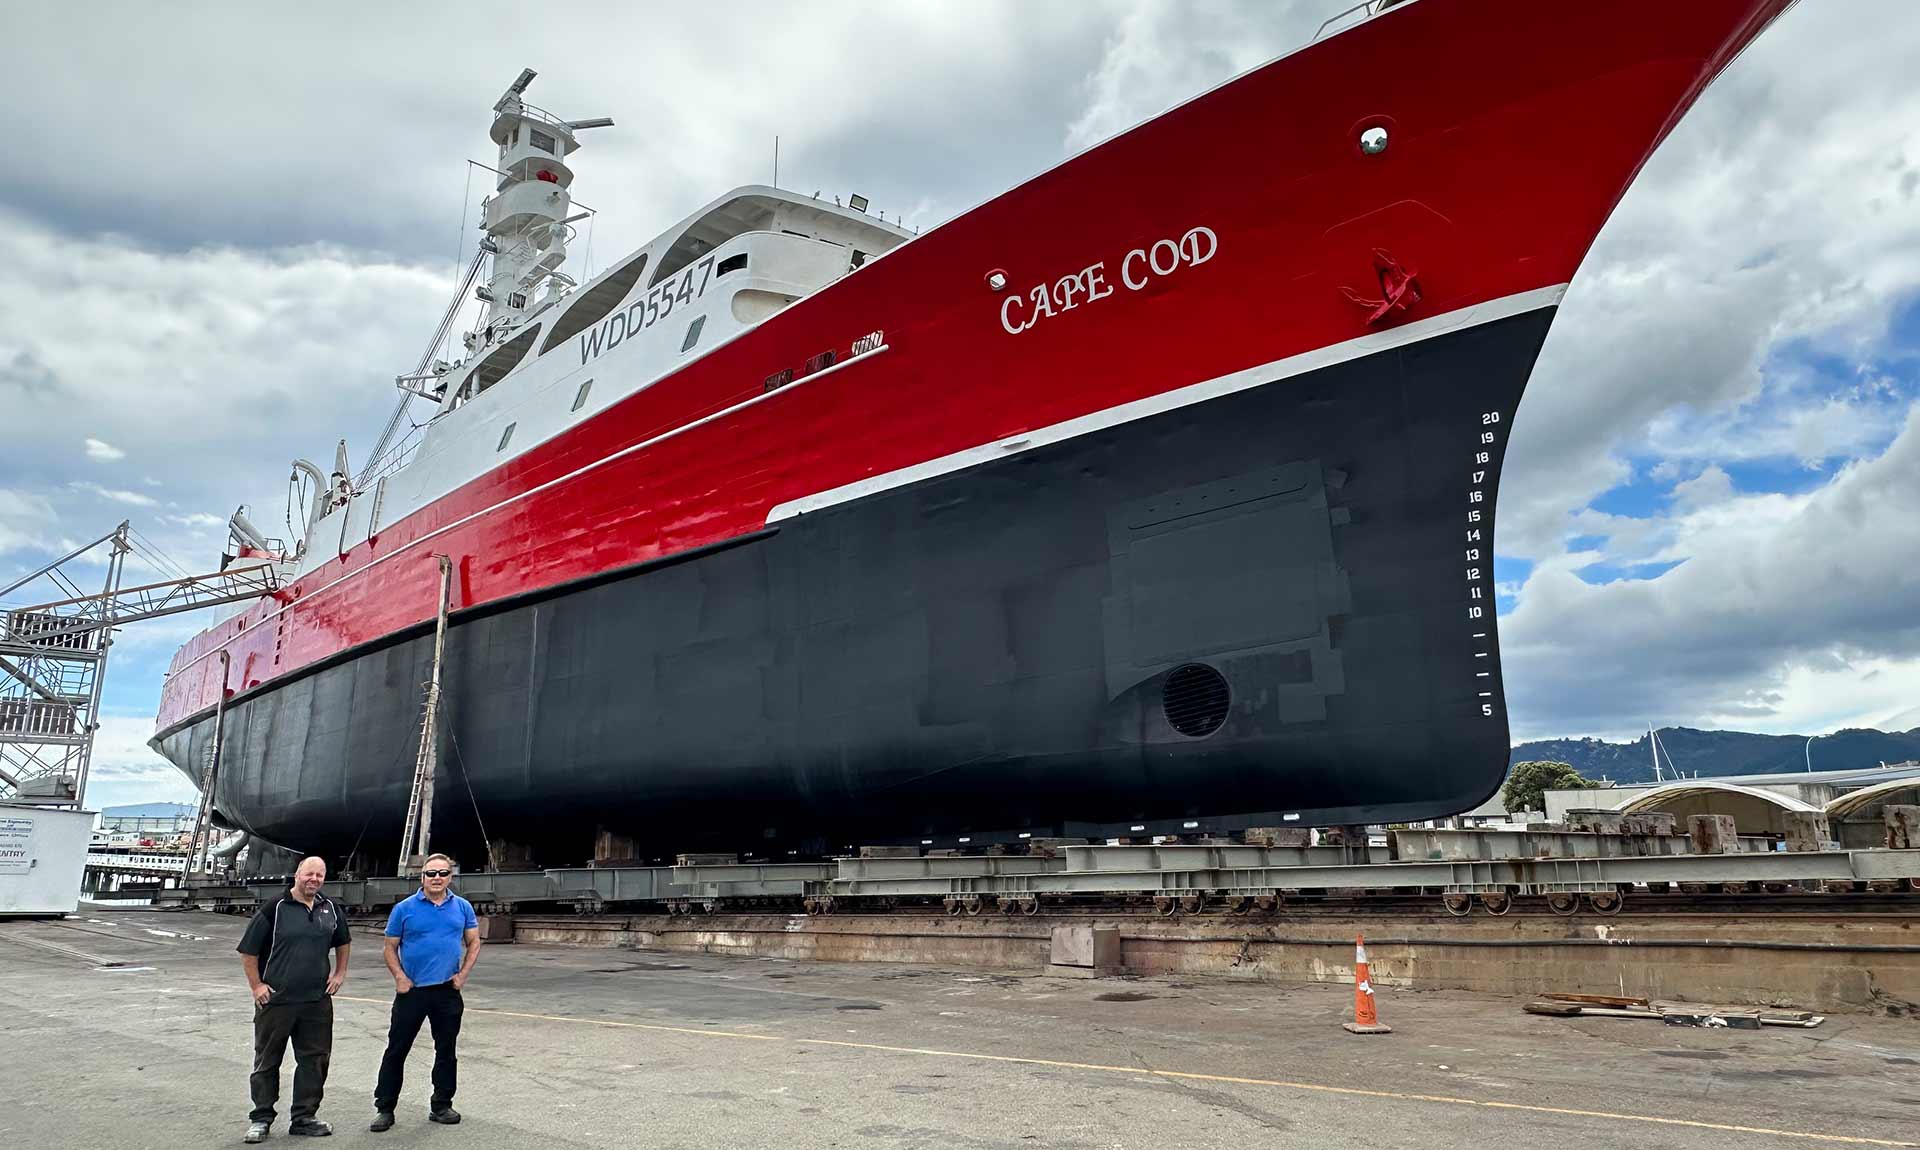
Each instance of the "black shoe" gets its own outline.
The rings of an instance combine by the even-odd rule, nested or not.
[[[323,1137],[330,1136],[333,1132],[329,1123],[315,1119],[291,1122],[288,1133],[293,1136],[302,1136]]]
[[[455,1110],[449,1107],[429,1111],[429,1121],[440,1124],[452,1125],[461,1123],[461,1115]]]
[[[389,1129],[394,1125],[395,1117],[393,1111],[376,1111],[376,1115],[368,1127],[371,1132],[383,1132]]]

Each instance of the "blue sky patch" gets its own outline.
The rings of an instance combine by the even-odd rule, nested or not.
[[[1724,463],[1720,465],[1731,479],[1737,491],[1744,493],[1771,493],[1795,495],[1808,493],[1826,485],[1833,478],[1827,467],[1809,467],[1795,461],[1774,459]]]
[[[1495,555],[1493,571],[1497,615],[1509,614],[1517,602],[1516,592],[1532,574],[1535,564],[1531,560]]]
[[[1603,585],[1615,582],[1653,580],[1681,565],[1685,560],[1678,560],[1631,564],[1620,564],[1601,562],[1588,565],[1575,570],[1576,577],[1591,585]]]
[[[1650,518],[1664,508],[1674,483],[1652,480],[1646,467],[1636,463],[1632,480],[1611,488],[1590,502],[1589,507],[1604,514],[1633,518]]]

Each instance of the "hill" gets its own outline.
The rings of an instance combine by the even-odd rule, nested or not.
[[[1669,764],[1684,774],[1706,776],[1806,771],[1809,748],[1806,735],[1770,735],[1732,731],[1708,731],[1678,727],[1659,730],[1663,771]],[[1593,738],[1542,740],[1515,745],[1509,763],[1533,760],[1554,760],[1570,763],[1585,777],[1623,783],[1653,781],[1652,756],[1646,735],[1630,743],[1613,743]],[[1814,738],[1810,749],[1813,770],[1864,769],[1887,763],[1920,759],[1920,727],[1900,733],[1867,729],[1847,729]]]

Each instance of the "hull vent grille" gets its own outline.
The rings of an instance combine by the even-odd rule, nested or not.
[[[1197,738],[1212,734],[1224,723],[1229,711],[1230,689],[1224,677],[1214,668],[1201,664],[1186,664],[1175,669],[1168,675],[1163,692],[1163,706],[1168,723],[1180,734]]]

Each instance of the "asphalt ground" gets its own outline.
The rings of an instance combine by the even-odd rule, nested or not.
[[[518,944],[488,946],[467,989],[456,1128],[425,1122],[430,1039],[421,1033],[394,1131],[365,1130],[393,987],[378,963],[379,936],[359,931],[349,981],[337,1000],[334,1054],[322,1116],[337,1128],[329,1147],[772,1147],[781,1150],[1246,1147],[1717,1147],[1920,1146],[1920,1020],[1844,1013],[1813,1030],[1695,1031],[1643,1020],[1527,1016],[1519,999],[1451,992],[1382,992],[1379,1008],[1393,1035],[1349,1036],[1350,987],[1282,986],[1230,979],[1069,979],[883,964],[829,964]],[[233,949],[245,920],[199,913],[91,910],[64,922],[0,923],[0,1148],[162,1148],[237,1145],[246,1124],[251,1006]],[[289,1055],[272,1145],[284,1142],[292,1063]]]

